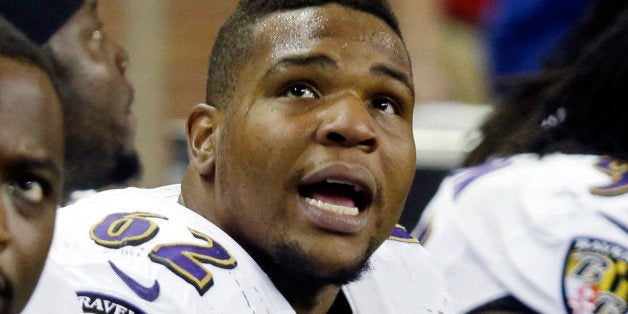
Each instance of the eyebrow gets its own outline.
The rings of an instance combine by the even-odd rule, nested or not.
[[[267,71],[266,76],[273,73],[286,66],[314,66],[322,68],[332,67],[333,68],[337,68],[338,66],[337,62],[329,56],[322,54],[317,55],[307,56],[290,56],[281,59]],[[412,80],[407,75],[384,64],[379,64],[371,67],[371,72],[377,75],[382,75],[387,76],[399,81],[409,89],[413,93],[415,92]]]
[[[88,0],[89,2],[90,9],[92,12],[96,12],[98,7],[98,1],[96,0]]]
[[[52,172],[55,176],[61,176],[61,170],[52,160],[48,159],[38,158],[33,158],[29,157],[15,162],[12,167],[15,169],[22,169],[41,170],[48,171]]]
[[[371,68],[371,72],[377,75],[381,75],[388,76],[403,83],[413,94],[415,92],[413,84],[411,79],[405,74],[399,71],[382,64],[376,65]]]
[[[41,169],[48,169],[56,173],[57,174],[61,174],[60,170],[55,163],[50,160],[46,159],[44,160],[32,159],[34,160],[30,160],[26,163],[32,168]]]
[[[297,56],[289,56],[281,59],[276,63],[267,71],[266,75],[268,75],[279,70],[284,67],[295,66],[314,66],[322,68],[329,68],[327,67],[337,68],[338,66],[335,60],[334,60],[328,56],[321,54],[317,55]]]

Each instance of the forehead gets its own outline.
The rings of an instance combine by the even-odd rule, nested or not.
[[[82,8],[82,10],[87,11],[88,14],[92,17],[97,18],[98,5],[98,1],[96,0],[86,0]]]
[[[62,157],[62,115],[59,101],[49,78],[44,72],[32,65],[0,55],[0,155],[26,155],[38,158],[53,158],[59,161]]]
[[[410,69],[409,59],[401,38],[381,19],[371,14],[336,4],[329,4],[324,6],[312,7],[275,13],[260,20],[256,25],[254,33],[257,49],[268,51],[269,59],[277,59],[284,55],[292,53],[301,53],[305,49],[310,49],[320,41],[331,40],[346,44],[336,49],[350,49],[350,45],[356,45],[368,46],[368,51],[374,51],[385,56],[388,60],[406,69],[409,75]]]
[[[76,26],[77,24],[90,23],[95,22],[99,20],[97,12],[98,2],[95,0],[86,0],[83,4],[74,14],[70,20],[65,25]]]

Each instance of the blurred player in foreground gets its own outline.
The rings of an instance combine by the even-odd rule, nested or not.
[[[37,282],[43,267],[52,238],[56,208],[62,193],[63,147],[63,135],[61,106],[50,76],[50,64],[38,47],[5,20],[0,17],[0,313],[18,313],[23,309]]]
[[[425,245],[432,254],[445,277],[453,299],[455,312],[482,312],[487,311],[559,313],[626,313],[628,298],[628,171],[628,88],[628,11],[624,9],[605,31],[590,41],[561,79],[553,81],[542,101],[522,123],[531,122],[522,152],[505,158],[494,159],[474,168],[462,169],[444,181],[428,209],[414,233],[430,235]]]

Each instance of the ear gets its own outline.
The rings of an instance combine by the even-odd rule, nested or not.
[[[205,104],[200,104],[195,106],[192,112],[189,116],[186,124],[186,128],[188,143],[188,154],[190,159],[190,163],[201,176],[207,177],[212,176],[215,168],[216,144],[216,140],[218,136],[218,127],[222,120],[222,116],[219,110],[212,106]]]

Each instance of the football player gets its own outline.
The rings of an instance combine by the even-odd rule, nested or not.
[[[0,17],[0,313],[19,313],[29,299],[41,273],[52,238],[56,208],[62,192],[63,150],[63,131],[61,107],[50,76],[50,64],[38,47],[17,30],[7,21]],[[51,292],[50,296],[57,295]]]
[[[494,159],[474,168],[461,169],[445,180],[421,220],[414,234],[429,234],[425,246],[432,254],[444,275],[451,293],[455,312],[483,312],[487,311],[561,313],[625,313],[628,308],[628,146],[627,110],[628,96],[628,10],[616,11],[617,19],[608,21],[610,25],[581,50],[573,65],[562,72],[560,79],[553,80],[541,102],[528,117],[531,127],[522,152],[507,157]]]
[[[410,62],[395,18],[386,1],[243,0],[221,29],[210,56],[207,86],[207,104],[196,105],[187,121],[189,165],[181,184],[149,190],[130,188],[99,193],[60,210],[52,258],[64,267],[61,271],[74,287],[86,313],[105,313],[108,309],[139,313],[409,313],[446,311],[449,302],[443,284],[422,247],[401,228],[396,226],[415,171],[415,152],[412,130],[414,92]]]
[[[134,132],[131,108],[134,92],[125,74],[129,62],[127,53],[121,46],[107,35],[97,12],[98,0],[28,0],[9,0],[0,5],[0,14],[9,20],[33,41],[42,46],[52,62],[57,77],[57,87],[62,101],[65,125],[65,151],[64,202],[70,202],[93,189],[102,189],[117,185],[125,186],[140,175],[140,166],[133,142]]]

